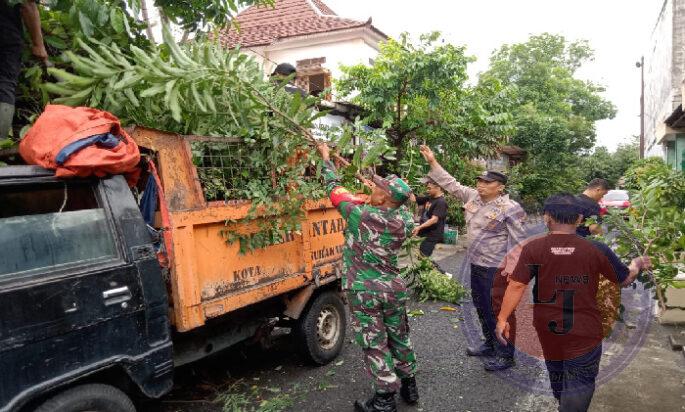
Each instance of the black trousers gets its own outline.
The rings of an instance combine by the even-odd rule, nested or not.
[[[495,282],[497,274],[498,268],[494,267],[485,267],[471,264],[471,290],[473,302],[476,309],[481,325],[483,334],[486,340],[486,345],[493,347],[498,357],[509,358],[513,357],[514,353],[514,348],[513,344],[515,333],[516,320],[514,314],[509,318],[510,330],[510,343],[504,347],[495,337],[496,315],[499,311],[506,286],[506,282],[502,279],[501,281]]]
[[[431,256],[438,241],[426,239],[424,239],[420,245],[419,249],[421,253],[425,256]]]
[[[14,105],[17,85],[21,67],[21,63],[22,45],[5,45],[0,42],[0,73],[0,102],[6,103]]]
[[[602,349],[601,343],[584,355],[568,360],[546,360],[545,362],[549,375],[552,391],[559,404],[559,412],[584,412],[588,410],[595,390],[595,381],[599,371]],[[543,354],[546,350],[546,343],[541,339]],[[557,348],[550,348],[556,351]]]

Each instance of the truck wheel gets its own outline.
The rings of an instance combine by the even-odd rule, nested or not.
[[[122,391],[110,385],[98,384],[85,384],[67,390],[51,398],[37,408],[35,412],[135,412],[136,409],[129,397]]]
[[[337,357],[341,350],[344,342],[346,326],[345,306],[338,292],[329,291],[317,295],[309,305],[307,310],[300,318],[295,328],[298,345],[306,359],[317,365],[323,365],[327,364]]]

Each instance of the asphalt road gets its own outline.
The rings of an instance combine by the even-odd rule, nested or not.
[[[341,356],[335,362],[323,367],[309,367],[298,357],[290,339],[284,335],[269,351],[256,348],[237,348],[176,371],[176,384],[173,391],[162,400],[143,404],[140,409],[157,412],[222,411],[226,400],[215,402],[220,396],[228,394],[228,402],[238,403],[240,397],[248,398],[256,406],[262,398],[291,403],[290,411],[351,411],[354,399],[370,396],[373,392],[363,367],[361,351],[351,340],[349,329]],[[532,395],[511,384],[503,377],[485,371],[480,360],[465,356],[466,338],[464,332],[463,307],[451,305],[456,311],[440,310],[446,304],[435,302],[411,302],[409,309],[421,309],[425,315],[410,318],[411,334],[419,361],[419,372],[417,377],[421,398],[417,406],[412,407],[399,403],[400,411],[517,411],[522,410],[553,411],[554,399],[543,395]],[[462,264],[463,252],[439,261],[444,270],[453,271]],[[544,379],[546,375],[541,367],[518,366],[518,374],[526,367],[526,374]]]
[[[175,411],[222,411],[221,403],[210,403],[223,393],[250,394],[254,385],[263,397],[290,398],[294,401],[291,411],[350,411],[353,400],[371,395],[370,382],[364,371],[360,349],[351,342],[349,330],[345,345],[337,361],[327,366],[317,368],[305,365],[295,353],[295,349],[286,338],[269,351],[244,349],[236,353],[227,353],[177,371],[175,389],[160,402],[146,404],[145,410],[170,412]],[[400,403],[400,410],[433,411],[511,411],[526,410],[553,411],[553,398],[539,396],[534,398],[495,374],[485,372],[479,359],[465,357],[464,350],[466,343],[465,336],[462,332],[461,310],[450,312],[440,310],[444,305],[439,302],[411,303],[411,309],[421,308],[426,315],[410,319],[411,334],[419,360],[420,369],[417,378],[422,400],[417,407],[409,407]],[[530,374],[544,377],[542,368],[530,368]],[[238,385],[230,390],[237,380]]]
[[[338,359],[329,365],[321,367],[307,366],[296,354],[296,349],[287,335],[277,338],[274,347],[267,350],[254,347],[238,347],[176,371],[176,384],[172,392],[159,401],[140,403],[139,410],[157,412],[202,412],[252,410],[261,404],[261,411],[351,411],[353,400],[369,397],[372,392],[369,379],[364,372],[360,350],[351,340],[349,329],[344,347]],[[409,309],[420,309],[426,314],[410,319],[411,334],[419,362],[418,384],[421,398],[418,405],[411,407],[399,402],[399,411],[556,411],[556,402],[545,390],[548,386],[547,374],[541,362],[519,362],[515,368],[501,373],[485,372],[479,359],[466,356],[464,352],[470,334],[465,332],[468,327],[468,301],[463,307],[451,305],[456,311],[441,311],[445,304],[433,302],[412,302]],[[666,411],[685,410],[685,382],[683,373],[685,364],[682,354],[671,351],[666,342],[669,331],[650,321],[640,350],[624,370],[598,387],[591,412],[636,411],[651,410]],[[463,252],[444,258],[438,262],[445,271],[456,273],[463,263]],[[603,368],[622,347],[620,342],[605,351]],[[624,332],[629,337],[638,330],[626,328]],[[639,314],[639,308],[626,316]]]

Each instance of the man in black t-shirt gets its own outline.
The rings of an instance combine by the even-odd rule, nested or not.
[[[442,243],[444,240],[444,228],[447,215],[447,205],[442,188],[431,179],[426,177],[419,180],[426,185],[427,196],[422,196],[416,197],[416,204],[425,206],[420,219],[420,223],[413,231],[414,236],[425,237],[420,246],[421,253],[426,256],[431,256],[437,243]]]
[[[592,217],[596,218],[599,224],[601,221],[599,202],[609,190],[608,182],[605,179],[597,178],[590,181],[583,193],[577,196],[577,201],[580,207],[580,212],[583,216],[583,221],[577,226],[576,233],[584,238],[596,234],[601,234],[602,230],[598,223],[587,226],[586,219]]]
[[[39,12],[35,1],[31,0],[17,2],[16,0],[0,0],[0,141],[6,138],[11,127],[14,111],[16,89],[21,66],[21,56],[24,45],[22,20],[26,27],[32,42],[31,50],[33,55],[43,62],[47,62],[48,55],[43,42]]]
[[[594,392],[601,357],[603,333],[601,315],[597,300],[600,274],[612,282],[626,286],[632,283],[640,271],[651,264],[648,257],[635,258],[628,267],[622,264],[608,246],[597,242],[592,242],[576,235],[575,231],[582,218],[580,211],[582,207],[573,195],[563,194],[548,198],[544,207],[544,220],[550,232],[524,244],[506,290],[498,317],[495,335],[502,344],[507,344],[509,325],[507,320],[519,303],[529,283],[533,281],[533,325],[537,333],[548,372],[553,393],[559,404],[559,412],[585,411],[589,408]]]

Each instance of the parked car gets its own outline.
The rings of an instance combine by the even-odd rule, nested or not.
[[[628,192],[625,190],[610,190],[599,202],[600,207],[601,209],[600,214],[606,214],[609,208],[628,209],[631,205],[631,204]]]

